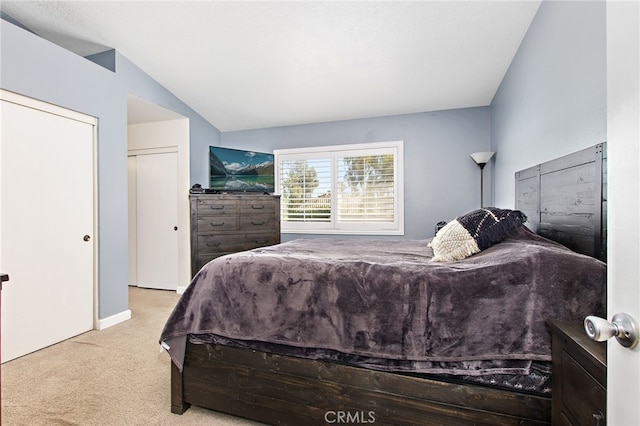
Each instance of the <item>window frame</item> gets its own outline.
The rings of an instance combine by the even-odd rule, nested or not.
[[[290,222],[284,220],[285,214],[281,213],[281,233],[328,234],[388,235],[404,235],[404,141],[395,141],[355,144],[334,145],[274,150],[275,176],[275,193],[281,195],[281,162],[298,160],[315,159],[327,156],[331,163],[331,217],[329,221],[323,222]],[[338,175],[337,177],[338,159],[353,152],[355,156],[360,155],[365,156],[377,151],[383,155],[394,154],[394,198],[393,202],[394,218],[391,222],[339,222],[336,212],[338,207],[337,194]],[[281,203],[281,208],[284,208],[285,203]]]

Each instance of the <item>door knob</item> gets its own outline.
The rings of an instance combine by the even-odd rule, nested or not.
[[[614,336],[618,342],[623,346],[629,348],[635,347],[638,342],[638,329],[632,317],[624,313],[616,313],[613,317],[611,322],[599,317],[593,316],[587,316],[584,320],[584,327],[587,334],[592,340],[599,341],[605,341]]]

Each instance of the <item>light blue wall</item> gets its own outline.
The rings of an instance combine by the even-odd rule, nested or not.
[[[497,152],[495,166],[495,205],[513,208],[515,195],[514,173],[518,171],[566,154],[606,141],[606,14],[604,1],[543,1],[491,105],[492,149]]]
[[[209,145],[219,145],[221,140],[221,132],[144,72],[121,54],[117,53],[117,75],[124,87],[125,92],[142,98],[189,118],[190,140],[190,170],[191,182],[198,182],[201,176],[208,176],[208,168],[209,164],[208,149]]]
[[[421,239],[433,236],[435,225],[439,220],[448,220],[480,206],[480,170],[469,156],[472,152],[488,150],[490,145],[490,113],[488,107],[464,109],[312,124],[222,133],[222,145],[226,147],[270,152],[275,149],[404,140],[405,192],[405,238]],[[319,237],[318,235],[282,234],[283,241],[304,237]],[[486,167],[485,176],[489,175],[490,167]],[[378,236],[370,238],[399,238]],[[347,238],[341,235],[336,238]]]
[[[190,119],[190,131],[192,151],[192,174],[199,175],[206,169],[207,158],[200,158],[199,148],[220,142],[220,132],[124,57],[116,53],[116,73],[72,53],[12,24],[0,19],[0,44],[1,52],[0,87],[4,89],[97,117],[99,121],[98,130],[98,273],[99,318],[105,318],[128,309],[128,273],[127,156],[127,94],[130,93],[182,114]]]
[[[432,236],[435,222],[446,220],[479,206],[479,170],[468,156],[472,151],[497,150],[494,170],[489,165],[485,170],[486,183],[496,189],[484,193],[490,203],[502,207],[513,207],[515,171],[604,141],[606,136],[606,35],[604,2],[578,2],[544,1],[539,10],[490,108],[486,107],[245,131],[221,133],[123,56],[115,52],[116,74],[0,19],[1,66],[0,87],[98,117],[99,279],[100,319],[127,310],[127,182],[126,97],[129,92],[190,118],[191,154],[191,182],[206,182],[208,174],[208,145],[216,145],[261,151],[283,148],[397,140],[405,140],[405,238],[424,238]],[[283,235],[284,240],[304,236],[299,234]]]

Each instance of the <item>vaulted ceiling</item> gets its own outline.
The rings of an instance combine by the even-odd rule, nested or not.
[[[222,131],[230,131],[490,105],[493,98],[539,6],[541,1],[223,1],[1,1],[1,10],[40,36],[83,56],[114,48]]]

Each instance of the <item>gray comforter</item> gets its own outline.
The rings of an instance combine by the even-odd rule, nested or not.
[[[443,263],[431,262],[432,252],[427,246],[428,240],[356,240],[300,239],[278,245],[215,258],[197,274],[169,317],[160,339],[176,364],[181,370],[187,335],[265,350],[270,348],[295,355],[331,359],[340,354],[376,369],[428,373],[465,374],[526,373],[532,360],[551,360],[550,335],[544,322],[549,319],[581,320],[586,315],[604,313],[606,265],[598,260],[575,253],[521,227],[514,236],[465,260]]]

